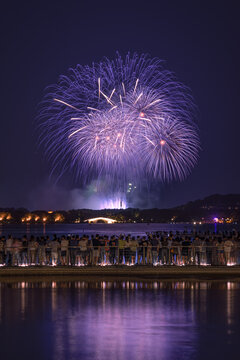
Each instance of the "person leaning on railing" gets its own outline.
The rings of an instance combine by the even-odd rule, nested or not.
[[[12,265],[17,266],[21,265],[21,258],[20,253],[22,249],[22,244],[21,239],[15,238],[13,242],[13,256]]]
[[[13,239],[11,235],[9,235],[6,241],[5,248],[5,262],[6,266],[10,266],[12,265],[12,261],[13,247],[12,248],[13,244]]]
[[[159,244],[159,240],[158,240],[156,235],[153,235],[151,240],[152,248],[152,260],[153,264],[154,264],[158,262],[158,256]]]
[[[29,261],[29,265],[35,265],[36,263],[36,259],[38,244],[34,237],[35,236],[31,236],[30,240],[28,244],[28,251],[29,257],[28,255]]]
[[[169,262],[169,255],[168,242],[166,237],[164,235],[161,240],[162,248],[162,260],[161,258],[162,264],[167,265]]]
[[[99,238],[100,237],[96,236],[92,238],[93,254],[92,259],[92,263],[93,265],[97,265],[98,262],[99,252],[100,245]]]
[[[231,253],[233,245],[233,241],[232,243],[231,238],[228,238],[224,243],[224,254],[225,252],[226,265],[230,264],[231,260]]]
[[[125,247],[124,252],[125,260],[125,264],[129,265],[130,253],[130,247],[129,243],[130,241],[130,237],[129,235],[125,237]]]
[[[88,256],[87,250],[88,240],[87,236],[83,236],[80,240],[78,244],[80,251],[80,263],[84,265],[88,264],[87,263],[87,254]]]
[[[4,250],[5,244],[5,238],[4,236],[0,238],[0,265],[3,265],[5,261],[4,262],[5,258]]]
[[[225,264],[224,253],[224,243],[222,239],[223,238],[219,238],[217,244],[217,251],[218,265],[223,265]]]
[[[107,264],[111,263],[109,262],[110,254],[110,247],[109,242],[110,244],[108,236],[104,236],[105,244],[104,251],[105,249],[105,263]]]
[[[176,239],[173,239],[171,250],[171,263],[174,264],[178,264],[178,259],[179,249],[178,249],[180,245]]]
[[[137,254],[138,242],[135,238],[134,236],[132,237],[131,237],[129,242],[130,252],[130,264],[135,264],[137,258]]]
[[[201,258],[200,254],[200,250],[201,242],[198,236],[196,236],[193,242],[193,246],[194,246],[193,250],[194,258],[194,264],[200,265]],[[197,264],[196,262],[197,260]]]
[[[102,263],[104,262],[105,254],[105,238],[103,236],[99,236],[98,238],[99,242],[99,262]]]
[[[143,238],[138,239],[138,250],[137,254],[138,256],[137,263],[140,264],[141,264],[141,261],[143,264],[143,244],[145,241],[145,236],[141,237]]]
[[[45,240],[43,236],[39,239],[38,253],[38,257],[39,265],[41,266],[45,264],[46,263],[46,259],[45,244]]]
[[[25,234],[22,238],[22,246],[21,257],[21,261],[22,265],[26,266],[27,264],[28,266],[28,240],[26,235]]]
[[[93,264],[93,243],[94,235],[90,235],[92,236],[89,238],[88,239],[88,243],[87,248],[88,250],[87,249],[88,255],[88,264],[91,265]]]
[[[75,266],[76,262],[76,252],[78,244],[78,241],[74,235],[72,235],[69,242],[69,248],[70,258],[70,262],[71,266]]]
[[[209,265],[211,265],[212,261],[213,247],[212,241],[213,241],[211,236],[207,236],[206,241],[206,263]]]
[[[125,238],[123,237],[125,236],[120,235],[118,241],[119,257],[119,264],[122,264],[123,263],[124,253],[126,242]]]
[[[152,264],[152,245],[151,240],[152,239],[148,238],[147,247],[146,262],[146,264]]]
[[[182,260],[184,265],[189,265],[191,260],[190,258],[191,250],[191,242],[187,236],[185,236],[182,242]]]
[[[56,237],[51,243],[51,251],[52,265],[57,265],[58,263],[58,251],[60,247],[60,245]]]
[[[232,236],[233,248],[232,246],[231,259],[232,263],[235,263],[240,264],[240,243],[237,238],[236,238]]]
[[[118,241],[115,235],[112,235],[110,239],[109,245],[110,247],[110,256],[109,260],[112,265],[116,263],[117,263],[118,259],[118,248],[117,250],[118,245]]]

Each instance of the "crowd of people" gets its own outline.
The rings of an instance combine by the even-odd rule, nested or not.
[[[63,266],[98,265],[199,265],[235,265],[240,264],[240,235],[237,231],[213,233],[207,232],[170,232],[160,231],[155,233],[148,233],[144,236],[121,235],[103,236],[98,234],[94,235],[63,235],[59,237],[55,234],[52,239],[48,236],[35,237],[35,236],[16,238],[10,235],[8,237],[2,236],[0,239],[0,266],[24,266],[35,265],[42,266],[46,265]]]

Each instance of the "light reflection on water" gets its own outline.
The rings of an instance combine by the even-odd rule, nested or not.
[[[8,359],[22,358],[27,359],[118,359],[122,360],[135,359],[223,359],[227,357],[237,360],[238,348],[239,316],[240,282],[156,281],[103,281],[99,280],[85,281],[29,281],[21,280],[0,282],[0,331],[1,353]]]

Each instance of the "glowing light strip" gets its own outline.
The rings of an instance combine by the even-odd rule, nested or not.
[[[134,105],[137,103],[143,94],[142,92],[138,97],[134,103]]]
[[[110,113],[113,109],[117,108],[117,105],[113,106],[109,111]]]
[[[115,87],[112,91],[111,96],[110,94],[109,100],[111,100],[111,98],[113,95],[115,91]]]
[[[115,104],[113,104],[111,100],[108,100],[110,99],[106,96],[108,95],[105,95],[100,89],[100,92],[113,107]]]
[[[85,126],[75,131],[68,136],[69,139],[71,136],[72,136],[85,128],[87,127]]]
[[[123,90],[124,94],[124,97],[126,95],[124,83],[122,83]]]
[[[161,99],[158,99],[154,101],[143,108],[144,109],[145,109],[151,106],[156,103],[161,101]]]
[[[135,93],[139,80],[140,79],[137,79],[135,85],[133,95]]]
[[[100,85],[100,78],[98,78],[98,86],[99,98],[100,100],[100,92],[101,94]]]
[[[147,136],[144,136],[154,147],[155,145]]]
[[[144,121],[152,122],[150,119],[142,117],[138,117],[142,120],[146,120]]]
[[[92,110],[97,111],[101,111],[95,108],[89,107],[88,107],[86,108]]]
[[[53,100],[57,102],[61,103],[69,107],[78,111],[80,111],[80,110],[73,106],[59,99],[55,98]]]

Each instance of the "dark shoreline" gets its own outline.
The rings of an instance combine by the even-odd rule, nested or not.
[[[197,266],[186,266],[182,267],[168,266],[155,267],[144,265],[146,266],[135,266],[131,267],[127,266],[95,266],[73,267],[43,267],[37,266],[24,268],[14,267],[5,267],[0,269],[0,282],[8,278],[16,280],[20,278],[27,279],[32,278],[39,280],[43,277],[48,280],[55,278],[58,280],[65,280],[69,277],[74,280],[98,279],[105,279],[109,281],[120,280],[142,280],[192,280],[235,280],[240,281],[240,266],[234,266],[230,267],[222,266],[215,267]]]

